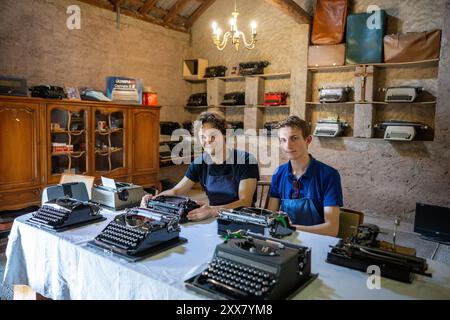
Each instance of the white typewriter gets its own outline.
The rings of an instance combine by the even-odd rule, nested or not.
[[[394,141],[412,141],[415,137],[417,133],[417,130],[427,130],[428,128],[427,126],[419,123],[415,123],[406,121],[396,120],[391,120],[380,124],[375,125],[375,128],[381,129],[385,129],[384,138],[385,140]]]
[[[385,88],[386,93],[385,98],[385,102],[391,103],[395,102],[396,103],[409,103],[414,102],[417,98],[418,94],[422,91],[423,91],[423,88],[417,87],[413,87],[406,86],[402,87],[393,87]]]
[[[321,119],[316,125],[315,131],[314,131],[313,135],[319,137],[332,137],[330,138],[336,137],[342,134],[346,127],[349,125],[345,122],[340,121],[339,118],[335,119],[331,118],[329,119]]]
[[[116,88],[115,87],[112,91],[112,100],[114,101],[126,103],[139,103],[139,94],[137,90],[137,89]]]

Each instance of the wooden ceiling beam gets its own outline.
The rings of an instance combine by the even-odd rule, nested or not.
[[[185,33],[187,33],[187,29],[184,27],[179,27],[172,24],[168,25],[162,21],[158,21],[156,18],[152,18],[147,15],[143,15],[136,11],[136,12],[125,8],[121,8],[121,14],[123,14],[143,21],[161,26],[166,27],[173,30]],[[99,0],[78,0],[84,3],[115,12],[117,10],[113,4],[109,4]]]
[[[171,8],[168,13],[164,18],[164,22],[165,24],[169,24],[169,23],[176,14],[182,9],[183,9],[186,4],[192,0],[178,0]]]
[[[147,0],[143,6],[139,9],[139,13],[143,14],[144,15],[151,11],[154,7],[156,3],[159,0]]]
[[[216,1],[214,0],[203,0],[203,4],[199,6],[189,18],[185,26],[186,26],[187,29],[190,29],[197,19]]]
[[[279,9],[283,12],[289,16],[290,16],[295,19],[294,20],[300,24],[311,24],[312,19],[310,15],[301,7],[294,1],[292,0],[264,0],[268,3]]]

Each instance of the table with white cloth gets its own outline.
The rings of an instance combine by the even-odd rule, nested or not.
[[[25,222],[32,215],[26,215],[14,220],[6,253],[7,261],[4,279],[4,283],[10,285],[26,285],[48,298],[55,299],[203,299],[207,298],[186,288],[184,281],[203,271],[212,257],[215,249],[224,240],[217,233],[217,221],[213,219],[197,223],[189,223],[181,226],[180,236],[186,238],[189,242],[137,262],[131,262],[88,245],[118,213],[102,210],[106,220],[85,226],[58,233],[37,228]],[[450,299],[450,266],[428,259],[429,269],[433,274],[432,278],[416,275],[413,284],[408,284],[382,277],[380,289],[369,289],[367,285],[369,275],[363,272],[331,264],[325,261],[331,245],[335,245],[339,239],[305,232],[296,232],[284,240],[312,248],[312,273],[318,273],[318,278],[297,294],[293,299]]]

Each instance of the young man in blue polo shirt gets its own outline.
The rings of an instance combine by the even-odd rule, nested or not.
[[[277,127],[281,150],[286,154],[289,162],[277,168],[272,177],[269,206],[269,210],[276,211],[282,211],[288,214],[293,225],[299,230],[332,236],[337,236],[339,225],[339,208],[343,206],[343,199],[340,175],[337,170],[313,158],[308,152],[308,147],[313,140],[307,122],[296,116],[290,116],[287,120],[280,122]]]
[[[228,208],[233,209],[242,206],[254,206],[256,199],[256,186],[259,179],[259,168],[256,159],[249,153],[239,150],[227,148],[226,143],[226,130],[228,125],[225,119],[221,114],[214,112],[203,112],[198,119],[201,124],[199,131],[199,139],[205,152],[191,163],[183,179],[172,189],[163,192],[158,195],[184,195],[199,181],[206,194],[210,203],[199,203],[201,207],[190,212],[187,217],[192,221],[197,221],[218,216],[219,208]],[[141,206],[146,207],[151,196],[146,196],[142,199]]]

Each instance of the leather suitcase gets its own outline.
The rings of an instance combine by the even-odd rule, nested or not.
[[[384,61],[393,63],[402,62],[407,62],[434,59],[438,59],[440,55],[441,31],[437,29],[426,32],[415,32],[403,34],[392,34],[384,37]]]
[[[383,39],[386,31],[387,17],[385,10],[373,13],[362,13],[349,15],[347,20],[346,51],[346,60],[347,64],[359,64],[382,63],[384,59],[383,50]]]
[[[317,0],[313,23],[311,39],[312,44],[319,45],[323,45],[338,44],[344,41],[345,28],[346,24],[349,0]]]
[[[311,46],[309,47],[308,62],[308,67],[316,67],[337,66],[341,66],[345,64],[345,44],[339,44],[337,45],[333,45]]]

